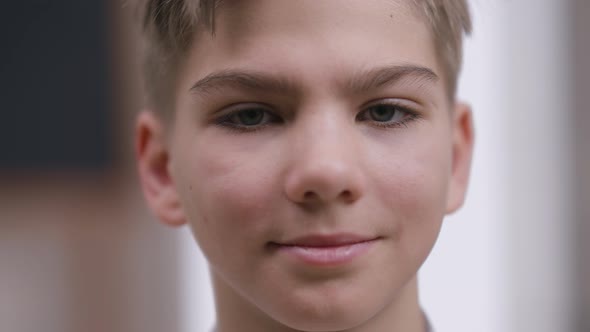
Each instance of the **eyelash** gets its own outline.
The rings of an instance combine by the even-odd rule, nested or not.
[[[255,132],[276,124],[284,123],[283,119],[275,114],[266,107],[258,104],[243,105],[237,109],[229,111],[227,114],[221,116],[214,121],[216,124],[231,131],[240,132]],[[421,115],[416,111],[403,105],[397,101],[382,100],[364,107],[362,111],[358,113],[354,119],[364,121],[371,121],[374,126],[385,129],[390,128],[397,128],[406,127],[412,122],[421,118]],[[392,122],[369,120],[362,120],[362,116],[367,114],[371,109],[382,106],[393,108],[395,112],[403,112],[403,117],[401,120]],[[244,112],[252,110],[259,110],[263,112],[262,116],[269,118],[264,123],[255,125],[247,125],[236,123],[235,118]]]
[[[407,128],[408,124],[412,122],[421,118],[420,113],[414,110],[409,107],[402,105],[402,103],[398,101],[392,100],[383,100],[371,104],[363,108],[363,110],[357,114],[356,119],[359,120],[359,118],[369,112],[371,108],[384,106],[392,108],[397,112],[403,113],[403,118],[400,120],[392,122],[383,122],[379,121],[371,120],[373,125],[382,128],[399,128],[403,127]]]
[[[258,131],[277,123],[282,123],[283,121],[280,117],[276,115],[266,107],[261,105],[255,104],[247,104],[236,109],[232,110],[215,120],[216,124],[229,130],[239,132],[253,132]],[[243,112],[250,110],[260,110],[265,113],[262,115],[271,118],[264,123],[259,125],[252,125],[252,126],[235,123],[235,121],[231,119],[238,116]]]

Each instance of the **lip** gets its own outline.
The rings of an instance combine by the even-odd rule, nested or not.
[[[275,242],[269,243],[281,253],[284,254],[298,262],[308,265],[322,267],[329,267],[342,265],[351,263],[368,252],[380,238],[350,234],[334,234],[332,235],[313,235],[297,238],[279,243]]]

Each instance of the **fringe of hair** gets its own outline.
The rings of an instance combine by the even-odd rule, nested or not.
[[[458,76],[461,69],[463,54],[463,35],[469,35],[472,31],[472,24],[471,17],[467,0],[413,0],[416,6],[421,9],[430,26],[439,55],[442,61],[448,76],[449,94],[452,97],[455,93]]]
[[[213,0],[145,0],[142,26],[143,24],[143,30],[146,35],[155,39],[153,41],[165,47],[175,51],[185,51],[190,45],[191,40],[198,25],[201,24],[214,33],[215,15],[215,9],[219,1]]]
[[[176,64],[181,56],[190,49],[196,29],[201,26],[215,34],[215,14],[216,8],[222,0],[140,0],[138,10],[145,43],[143,72],[148,102],[153,107],[157,109],[169,108],[169,96],[172,92],[167,90],[171,85],[171,78],[174,74]],[[412,0],[420,15],[426,18],[432,32],[438,54],[448,78],[448,94],[452,99],[455,93],[457,80],[462,60],[462,45],[463,35],[471,33],[472,25],[467,0]]]

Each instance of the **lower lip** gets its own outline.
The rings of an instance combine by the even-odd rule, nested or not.
[[[315,247],[284,245],[278,245],[279,251],[287,254],[306,264],[317,266],[333,266],[342,265],[351,262],[356,258],[368,252],[368,251],[374,244],[376,240],[371,240],[362,242],[335,246]]]

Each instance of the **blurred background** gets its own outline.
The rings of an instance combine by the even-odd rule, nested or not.
[[[208,331],[213,323],[212,299],[204,260],[187,229],[172,229],[159,225],[144,205],[135,174],[132,144],[134,115],[142,104],[133,8],[122,0],[33,0],[5,2],[0,13],[0,88],[0,332]],[[475,32],[466,44],[466,57],[459,95],[473,106],[476,117],[477,141],[471,187],[465,207],[446,221],[436,247],[420,272],[421,302],[438,331],[519,332],[590,332],[590,223],[590,80],[590,2],[585,0],[471,0]]]

